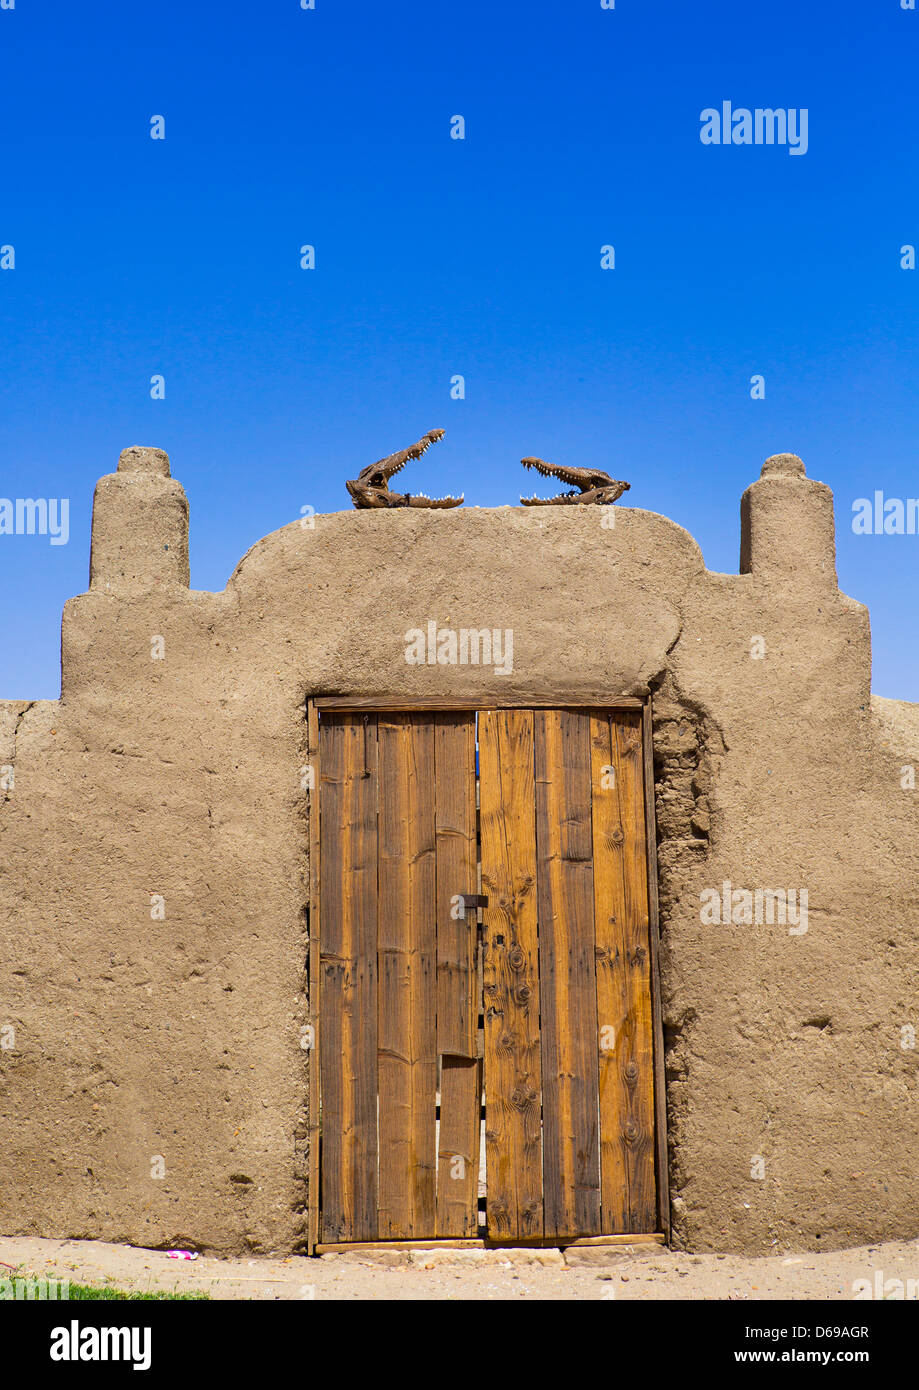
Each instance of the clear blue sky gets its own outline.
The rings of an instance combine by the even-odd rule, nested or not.
[[[0,497],[70,497],[71,543],[0,536],[0,698],[55,697],[59,692],[59,618],[65,599],[86,589],[92,488],[129,443],[165,447],[192,503],[192,585],[220,590],[246,548],[311,505],[321,512],[349,506],[343,479],[435,426],[448,433],[404,484],[490,506],[518,498],[523,454],[603,468],[633,484],[626,503],[665,513],[692,531],[711,569],[737,572],[740,495],[770,453],[793,450],[835,491],[841,585],[871,608],[877,693],[919,700],[918,536],[853,536],[851,501],[879,489],[895,497],[919,496],[918,273],[900,269],[900,245],[919,242],[919,12],[901,11],[900,0],[763,0],[618,0],[611,12],[595,1],[316,0],[313,12],[293,0],[161,0],[152,6],[117,0],[18,0],[0,18],[0,244],[15,245],[16,269],[0,273]],[[728,98],[736,106],[808,108],[810,149],[702,146],[699,112]],[[298,268],[302,243],[316,245],[316,270]],[[466,141],[449,139],[450,116],[465,117]],[[602,244],[616,246],[616,270],[600,270]],[[466,377],[466,400],[449,399],[452,375]],[[166,140],[149,139],[152,115],[165,116]],[[165,376],[166,399],[150,399],[150,376]],[[750,376],[765,376],[766,399],[750,399]]]

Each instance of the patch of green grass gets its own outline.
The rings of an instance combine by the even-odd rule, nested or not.
[[[187,1301],[209,1300],[210,1295],[204,1291],[184,1292],[153,1291],[151,1292],[127,1291],[107,1286],[96,1286],[70,1283],[69,1296],[71,1300],[158,1301],[168,1300]]]
[[[203,1291],[180,1292],[160,1291],[130,1291],[107,1285],[100,1286],[71,1282],[69,1286],[69,1300],[98,1301],[210,1301],[210,1294]],[[18,1278],[39,1279],[56,1278],[56,1276],[19,1275]]]

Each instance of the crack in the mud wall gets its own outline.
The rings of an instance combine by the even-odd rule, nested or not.
[[[697,1011],[676,998],[672,981],[669,927],[701,866],[709,857],[712,825],[711,798],[724,742],[716,723],[700,708],[688,700],[668,673],[652,689],[654,779],[658,872],[661,984],[672,1236],[675,1247],[683,1243],[682,1221],[685,1178],[682,1161],[682,1120],[687,1108],[687,1085],[692,1056],[692,1034]]]

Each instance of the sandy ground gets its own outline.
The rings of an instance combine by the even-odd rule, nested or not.
[[[434,1250],[280,1258],[174,1260],[162,1252],[98,1242],[45,1240],[0,1237],[0,1280],[32,1275],[119,1287],[128,1290],[205,1291],[215,1299],[297,1300],[306,1298],[341,1300],[553,1300],[712,1299],[853,1300],[855,1280],[868,1279],[874,1288],[878,1270],[883,1280],[919,1280],[919,1242],[887,1244],[819,1254],[750,1258],[720,1255],[687,1255],[655,1247],[524,1251]]]

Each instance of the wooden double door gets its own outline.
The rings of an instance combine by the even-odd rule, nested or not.
[[[319,726],[319,1132],[321,1136],[318,1238],[323,1243],[480,1237],[500,1241],[569,1239],[659,1230],[655,1168],[654,1044],[641,711],[506,708],[455,712],[322,711]]]

